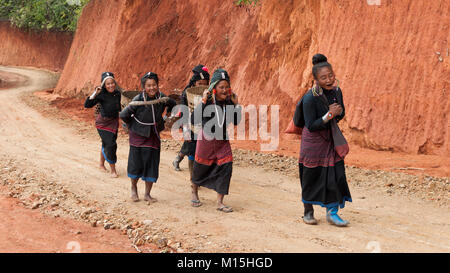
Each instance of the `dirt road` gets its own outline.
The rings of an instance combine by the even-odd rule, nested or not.
[[[301,221],[302,209],[300,201],[300,188],[298,180],[282,172],[272,172],[256,166],[235,166],[232,179],[230,193],[224,202],[234,208],[234,213],[225,214],[215,210],[215,192],[201,188],[200,195],[204,206],[193,209],[189,204],[190,192],[186,161],[182,162],[183,172],[174,171],[171,164],[176,152],[164,141],[161,156],[160,177],[152,192],[159,202],[148,205],[143,201],[134,203],[129,200],[130,181],[126,176],[126,166],[129,148],[127,138],[121,137],[118,141],[118,179],[113,179],[96,168],[99,154],[100,142],[93,127],[81,132],[77,126],[47,118],[20,100],[21,94],[53,87],[56,81],[55,75],[44,71],[4,67],[0,67],[2,71],[20,74],[28,78],[26,85],[0,91],[0,158],[18,163],[25,173],[41,172],[41,188],[46,181],[55,181],[55,185],[66,188],[87,202],[95,202],[98,208],[113,216],[126,216],[138,221],[150,220],[153,227],[164,231],[168,238],[181,242],[186,251],[215,252],[370,252],[450,252],[450,210],[415,197],[392,196],[372,188],[350,184],[353,200],[341,213],[343,218],[350,221],[351,225],[346,228],[337,228],[326,223],[324,209],[316,206],[316,216],[319,220],[319,226],[307,226]],[[143,184],[139,183],[139,191],[143,193]]]
[[[88,224],[84,223],[68,218],[55,218],[23,207],[13,198],[0,196],[0,201],[0,234],[0,252],[5,253],[33,253],[37,252],[42,253],[69,253],[106,252],[110,253],[137,252],[131,247],[127,238],[120,235],[119,231],[111,232],[93,228]]]

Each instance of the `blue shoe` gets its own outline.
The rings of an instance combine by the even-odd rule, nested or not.
[[[328,223],[341,227],[344,227],[348,225],[349,223],[349,222],[342,219],[341,219],[337,213],[338,211],[338,207],[336,206],[337,207],[327,208],[327,212],[326,217]]]

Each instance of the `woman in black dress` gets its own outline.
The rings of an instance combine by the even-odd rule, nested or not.
[[[320,205],[326,208],[327,221],[337,226],[347,226],[349,223],[338,216],[338,210],[344,208],[346,201],[352,201],[345,174],[344,159],[350,149],[337,124],[345,115],[345,109],[340,88],[334,86],[336,79],[331,64],[327,63],[327,58],[321,54],[316,54],[313,58],[313,74],[316,84],[313,88],[308,91],[297,105],[293,121],[296,126],[303,128],[302,133],[299,163],[299,171],[302,190],[302,200],[304,204],[304,222],[308,224],[318,224],[313,215],[313,205]]]
[[[104,164],[105,160],[109,163],[111,170],[111,175],[114,179],[118,177],[115,166],[117,159],[116,153],[117,149],[117,143],[116,143],[119,124],[119,113],[121,110],[121,94],[112,72],[104,72],[101,76],[101,86],[96,88],[93,94],[86,99],[84,106],[86,108],[91,108],[100,103],[100,112],[95,120],[95,124],[102,141],[102,145],[100,155],[100,168],[106,171]]]
[[[128,105],[120,114],[120,118],[126,123],[129,130],[129,139],[130,147],[127,170],[128,176],[131,180],[131,199],[136,202],[139,201],[137,189],[137,183],[140,178],[145,182],[145,194],[144,199],[147,201],[157,201],[150,194],[153,184],[157,182],[159,175],[160,151],[161,144],[160,137],[160,133],[164,128],[165,117],[169,116],[172,109],[176,104],[174,100],[169,98],[159,90],[159,82],[158,75],[152,72],[149,72],[142,77],[141,82],[143,90],[140,94],[133,98],[132,102],[153,102],[153,104],[141,105]],[[165,110],[167,110],[166,116],[162,117]]]
[[[233,159],[231,148],[226,128],[229,124],[238,125],[241,119],[241,107],[238,103],[238,96],[230,89],[230,79],[226,70],[221,69],[217,69],[213,74],[209,88],[204,92],[202,103],[198,105],[191,117],[193,124],[201,124],[202,128],[198,135],[195,157],[193,168],[192,187],[192,205],[196,207],[201,205],[198,195],[198,187],[201,186],[217,191],[217,210],[224,212],[231,212],[234,210],[223,203],[224,196],[228,194],[232,172]],[[199,113],[203,113],[201,118],[196,117]]]

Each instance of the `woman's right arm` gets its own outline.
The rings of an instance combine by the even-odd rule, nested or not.
[[[303,109],[305,122],[305,126],[309,129],[308,130],[312,132],[320,130],[327,129],[326,123],[324,121],[322,117],[323,116],[318,116],[313,96],[308,96],[303,99]]]
[[[97,87],[94,92],[94,93],[89,96],[86,100],[84,106],[86,108],[91,108],[95,106],[95,105],[101,101],[101,97],[100,99],[99,94],[101,90]]]

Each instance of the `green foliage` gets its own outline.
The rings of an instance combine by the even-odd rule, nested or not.
[[[78,19],[84,6],[89,0],[0,0],[0,18],[9,19],[13,25],[21,28],[39,30],[46,30],[69,31],[74,32],[76,29]]]
[[[236,0],[235,3],[237,5],[255,5],[260,1],[258,0]]]

